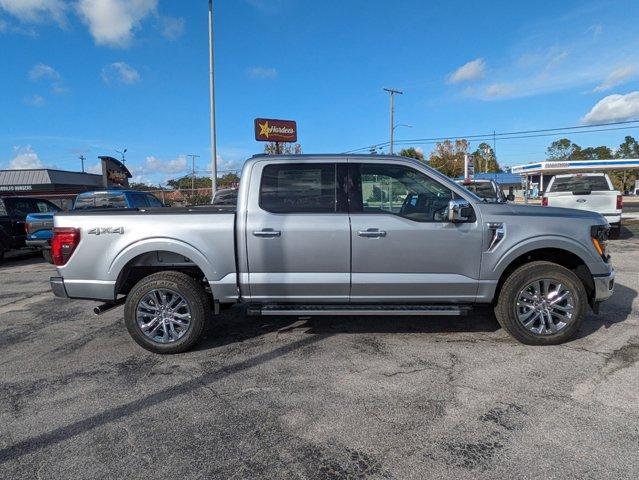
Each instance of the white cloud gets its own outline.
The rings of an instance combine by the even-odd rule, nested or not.
[[[45,105],[45,100],[42,96],[35,94],[34,94],[24,98],[24,103],[29,106],[36,107],[41,107]]]
[[[41,79],[58,80],[61,78],[59,73],[52,67],[42,63],[40,63],[33,66],[29,72],[29,79],[32,81],[37,81]]]
[[[509,84],[505,83],[497,83],[486,86],[485,95],[490,98],[505,98],[511,96],[515,90],[513,86]]]
[[[77,6],[78,13],[83,21],[87,24],[96,44],[118,47],[126,47],[133,38],[134,30],[138,29],[142,20],[151,14],[156,14],[158,0],[79,0]]]
[[[86,171],[87,173],[98,174],[102,174],[102,162],[98,162],[88,167],[87,166]]]
[[[624,95],[618,94],[609,95],[600,100],[583,118],[583,122],[587,124],[627,120],[639,117],[639,91],[635,91]]]
[[[36,153],[29,144],[25,146],[18,146],[14,147],[14,158],[10,162],[9,169],[27,169],[44,168],[44,166]]]
[[[484,76],[486,68],[486,64],[482,57],[466,63],[447,76],[447,81],[453,84],[478,80]]]
[[[114,62],[114,63],[107,65],[102,68],[101,75],[103,80],[107,85],[118,84],[130,85],[139,82],[141,78],[137,70],[124,62]]]
[[[154,156],[148,156],[145,160],[144,168],[147,173],[156,173],[177,174],[186,171],[187,165],[187,159],[185,155],[180,155],[174,159],[168,160],[162,160]]]
[[[23,22],[41,23],[52,20],[60,24],[64,24],[67,4],[61,0],[0,0],[0,8]]]
[[[247,69],[247,73],[251,78],[264,79],[274,79],[278,77],[278,72],[276,68],[270,67],[259,67],[258,66]]]
[[[163,17],[161,23],[161,27],[162,35],[166,38],[170,40],[175,40],[183,34],[185,26],[185,22],[183,18]]]
[[[636,75],[636,68],[633,66],[624,66],[616,69],[611,72],[606,79],[593,90],[595,92],[599,92],[608,90],[623,84],[631,78]]]

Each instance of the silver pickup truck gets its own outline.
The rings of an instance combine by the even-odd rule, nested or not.
[[[50,279],[55,296],[103,301],[96,313],[124,303],[125,324],[133,339],[145,349],[164,354],[186,351],[200,339],[207,319],[222,308],[243,302],[249,314],[306,316],[315,315],[460,315],[476,305],[492,306],[500,324],[514,337],[525,344],[544,345],[561,343],[576,334],[589,305],[596,311],[599,303],[613,295],[614,273],[606,248],[609,225],[600,214],[585,211],[485,202],[470,191],[420,162],[396,156],[318,155],[275,156],[257,155],[248,160],[243,168],[237,205],[230,210],[212,207],[142,209],[102,212],[67,212],[55,214],[51,254],[59,275]]]

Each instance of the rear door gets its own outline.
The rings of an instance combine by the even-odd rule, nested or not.
[[[247,209],[245,235],[248,265],[248,280],[251,300],[262,302],[344,303],[349,301],[350,279],[350,229],[345,190],[346,164],[319,160],[307,160],[303,162],[293,163],[281,161],[256,163],[252,171]]]
[[[359,303],[410,303],[473,302],[477,295],[483,236],[479,219],[466,223],[454,224],[447,220],[449,201],[460,196],[436,179],[410,166],[395,164],[350,162],[349,166],[351,190],[349,199],[352,233],[352,278],[351,301]]]

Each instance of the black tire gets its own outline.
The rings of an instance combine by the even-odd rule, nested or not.
[[[587,293],[581,280],[570,270],[555,263],[544,261],[536,261],[521,266],[511,273],[502,286],[494,312],[499,323],[509,334],[522,343],[529,345],[554,345],[564,343],[573,337],[579,329],[586,313],[588,302]],[[571,320],[562,329],[555,333],[545,334],[536,334],[527,329],[519,320],[517,313],[517,301],[520,293],[526,286],[535,281],[543,279],[550,279],[564,284],[573,295],[574,309]]]
[[[182,353],[192,348],[202,337],[208,315],[209,304],[208,295],[197,281],[184,273],[173,271],[164,271],[149,275],[141,280],[132,288],[127,297],[124,310],[125,325],[133,340],[145,349],[155,353],[166,354]],[[137,324],[136,311],[139,303],[145,295],[156,289],[167,289],[177,292],[186,302],[191,315],[189,327],[182,337],[170,343],[159,343],[146,336]]]
[[[0,263],[2,263],[4,261],[5,251],[4,247],[0,244]]]

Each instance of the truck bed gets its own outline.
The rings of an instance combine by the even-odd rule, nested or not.
[[[211,285],[218,284],[223,286],[222,290],[235,294],[237,284],[235,258],[235,210],[217,207],[205,206],[201,207],[130,209],[116,209],[58,212],[54,217],[54,226],[80,229],[80,241],[67,264],[57,268],[64,278],[68,295],[72,297],[114,300],[116,283],[120,272],[125,268],[141,262],[168,267],[174,266],[199,268]],[[157,252],[150,257],[148,251]]]

